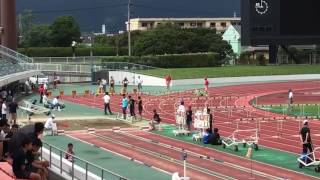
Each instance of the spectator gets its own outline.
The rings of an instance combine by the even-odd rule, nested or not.
[[[13,121],[13,124],[17,124],[16,119],[17,121],[17,114],[18,104],[15,100],[14,97],[12,101],[9,105],[9,111],[11,119],[10,121],[11,125]]]
[[[19,126],[16,124],[12,125],[12,126],[10,130],[6,135],[5,137],[5,141],[3,143],[3,152],[4,156],[8,157],[9,156],[8,152],[9,154],[9,142],[10,140],[18,131]]]
[[[52,104],[52,108],[57,108],[58,111],[62,111],[60,110],[65,107],[64,106],[63,104],[59,102],[59,98],[61,97],[57,96],[53,99]]]
[[[7,107],[5,99],[2,104],[1,110],[2,116],[2,121],[5,121],[7,118]]]
[[[149,123],[150,127],[150,131],[155,130],[155,126],[156,124],[160,124],[161,120],[160,116],[159,115],[156,110],[155,108],[153,111],[154,115],[153,116],[153,120]]]
[[[103,97],[104,103],[104,111],[106,116],[107,114],[107,109],[109,112],[111,116],[112,114],[110,106],[110,101],[111,99],[108,92],[105,92],[105,96]]]
[[[59,75],[58,77],[54,71],[54,75],[53,84],[54,89],[57,89],[57,84],[59,84],[59,80],[60,82],[59,77]]]
[[[130,95],[129,97],[129,104],[130,116],[135,118],[136,120],[135,107],[135,101]]]
[[[10,155],[11,155],[17,151],[20,147],[22,142],[26,137],[30,138],[32,142],[37,139],[41,139],[43,135],[44,128],[44,124],[41,122],[37,122],[34,124],[27,125],[22,128],[20,128],[18,132],[12,136],[12,137],[9,141],[9,145],[8,147]]]
[[[73,150],[73,145],[74,144],[70,143],[69,142],[68,147],[66,151],[65,158],[66,159],[71,162],[74,162],[74,158],[73,157],[75,154]]]
[[[48,172],[47,167],[48,169],[49,163],[46,161],[42,161],[38,159],[39,155],[39,150],[42,146],[42,142],[39,140],[34,140],[36,141],[32,142],[32,147],[31,151],[28,151],[26,155],[27,161],[26,169],[27,169],[34,173],[38,173],[42,178],[43,179],[47,179],[48,177]]]
[[[140,117],[140,119],[142,119],[143,105],[143,104],[142,100],[140,96],[138,96],[138,109]]]
[[[51,135],[53,135],[57,134],[57,125],[54,121],[55,117],[54,114],[51,114],[51,117],[48,118],[45,123],[44,128],[45,131],[51,131]]]
[[[189,131],[191,131],[192,117],[192,110],[191,106],[189,106],[187,111],[186,112],[186,122],[188,130]]]
[[[32,143],[31,139],[27,138],[24,138],[20,146],[16,153],[13,154],[13,166],[12,164],[14,175],[15,173],[16,178],[27,179],[37,180],[41,180],[41,176],[37,173],[31,172],[31,170],[26,167],[27,165],[28,160],[27,157],[27,151],[33,150],[32,149]]]
[[[126,119],[126,112],[128,105],[128,101],[125,94],[124,96],[123,94],[122,104],[122,108],[123,118]]]
[[[49,101],[48,96],[50,94],[47,93],[43,95],[43,105],[44,107],[52,109],[53,107],[52,103]]]
[[[214,131],[209,140],[209,143],[213,145],[222,145],[222,142],[220,138],[220,134],[217,132],[219,131],[218,128],[214,128]]]

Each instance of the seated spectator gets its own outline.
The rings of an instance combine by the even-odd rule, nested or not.
[[[65,107],[64,104],[60,103],[59,100],[59,96],[58,96],[54,98],[52,102],[52,108],[57,108],[58,112],[59,111]]]
[[[3,143],[3,153],[4,157],[9,157],[8,150],[8,145],[10,140],[18,131],[19,126],[16,124],[12,125],[12,126],[9,132],[6,134],[5,139]]]
[[[27,168],[28,161],[27,156],[27,152],[31,150],[32,150],[32,142],[30,138],[24,138],[19,149],[13,155],[13,166],[12,164],[13,171],[16,177],[16,178],[27,179],[37,180],[41,180],[41,178],[40,174],[32,172],[31,170]]]
[[[209,140],[211,136],[210,129],[207,129],[203,136],[203,143],[205,144],[209,144],[210,143]]]
[[[73,150],[73,145],[74,144],[70,143],[69,142],[68,147],[66,151],[65,158],[66,159],[71,162],[74,162],[74,158],[73,157],[75,154]]]
[[[155,108],[153,111],[154,115],[153,116],[153,120],[149,123],[150,127],[150,131],[155,130],[155,126],[156,124],[160,124],[161,120],[160,116],[159,115],[156,110]]]
[[[43,161],[39,160],[39,155],[40,157],[39,150],[42,146],[42,144],[41,140],[37,139],[32,143],[32,147],[31,151],[28,151],[26,155],[27,157],[27,161],[28,161],[26,169],[30,170],[31,172],[41,174],[39,175],[43,178],[41,179],[47,179],[48,177],[48,170],[49,164],[47,161]]]
[[[52,109],[53,107],[52,103],[49,101],[48,97],[48,93],[47,93],[43,95],[43,101],[42,99],[43,105],[44,107]]]
[[[214,128],[214,131],[209,140],[209,143],[213,145],[222,145],[222,142],[220,138],[220,134],[217,132],[219,131],[218,128]]]
[[[57,134],[57,124],[54,122],[55,116],[54,114],[51,114],[51,117],[48,118],[45,123],[44,127],[45,131],[51,131],[52,136],[53,135]]]
[[[43,135],[44,128],[44,124],[41,122],[37,122],[34,124],[27,125],[19,129],[19,131],[13,135],[11,139],[9,141],[8,148],[9,152],[9,156],[12,156],[20,147],[22,142],[26,137],[31,138],[32,143],[34,140],[38,139],[42,140],[41,139]]]

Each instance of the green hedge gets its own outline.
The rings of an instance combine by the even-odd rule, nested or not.
[[[221,63],[219,58],[219,54],[215,53],[198,53],[194,54],[185,54],[169,55],[147,56],[143,56],[139,57],[137,56],[130,57],[126,56],[122,56],[106,57],[102,59],[102,63],[111,62],[127,62],[147,65],[150,66],[162,68],[181,68],[202,67],[212,67],[221,66]]]
[[[69,57],[73,56],[71,47],[35,47],[33,48],[19,48],[18,51],[19,52],[26,55],[30,57]],[[116,49],[112,47],[102,47],[86,48],[80,47],[82,48],[76,48],[76,56],[90,56],[90,52],[92,49],[94,57],[95,56],[117,56]],[[120,48],[119,51],[119,55],[126,55],[128,51],[127,48]]]

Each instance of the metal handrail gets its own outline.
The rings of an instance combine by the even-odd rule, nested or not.
[[[88,168],[90,166],[97,169],[101,172],[101,180],[109,179],[107,175],[107,174],[111,175],[116,178],[120,180],[129,180],[129,179],[113,172],[104,168],[89,162],[78,157],[70,154],[72,157],[72,158],[77,160],[78,161],[85,163],[85,179],[87,180],[88,178],[89,171]],[[56,154],[60,156],[59,161],[60,174],[62,174],[63,171],[62,166],[62,162],[64,158],[62,158],[62,154],[66,154],[67,152],[55,146],[43,141],[43,144],[49,147],[49,164],[51,167],[52,163],[52,151],[53,149],[58,151],[60,153]],[[72,163],[71,168],[72,166],[72,177],[70,178],[74,179],[74,168],[75,162],[73,159],[73,161],[69,163]],[[41,159],[43,159],[43,151],[42,146],[41,151]],[[99,176],[98,174],[97,176]]]
[[[7,56],[12,58],[20,63],[32,63],[33,61],[33,59],[29,57],[15,51],[4,46],[0,45],[0,53]]]

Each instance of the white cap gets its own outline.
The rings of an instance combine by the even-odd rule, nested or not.
[[[308,122],[308,120],[304,120],[303,123],[303,125],[306,125]]]
[[[55,118],[55,115],[53,114],[50,115],[52,116],[50,117]]]

